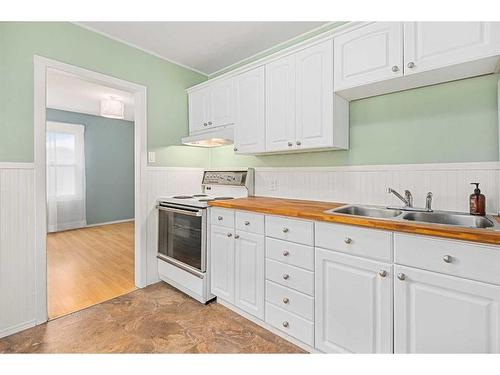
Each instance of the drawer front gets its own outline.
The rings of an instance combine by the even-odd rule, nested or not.
[[[216,207],[212,207],[211,209],[210,207],[211,213],[211,224],[215,225],[226,226],[224,227],[234,228],[235,216],[234,210],[220,208]]]
[[[269,303],[266,303],[265,320],[267,323],[287,334],[311,346],[314,346],[314,324],[302,318],[277,307]]]
[[[392,262],[392,232],[361,228],[353,226],[324,223],[316,223],[315,236],[315,246],[346,253],[352,255],[375,259],[387,262]]]
[[[310,321],[314,321],[314,298],[304,294],[270,281],[266,281],[266,301],[287,311],[306,319]]]
[[[415,236],[399,234],[395,234],[395,263],[403,265],[442,273],[500,285],[500,247],[482,245],[471,243],[456,241],[445,240],[431,237]]]
[[[314,293],[314,273],[303,269],[278,262],[270,259],[266,259],[266,279],[307,294],[313,297]]]
[[[237,230],[240,230],[258,234],[264,234],[264,215],[260,214],[248,213],[250,212],[235,211],[235,225]]]
[[[313,222],[301,220],[291,219],[275,216],[266,216],[266,223],[265,227],[267,236],[284,240],[303,244],[313,246]]]
[[[267,258],[279,261],[283,263],[299,267],[313,271],[314,269],[314,248],[307,246],[271,238],[266,238],[266,256]]]

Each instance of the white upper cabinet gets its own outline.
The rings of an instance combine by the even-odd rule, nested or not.
[[[336,37],[334,41],[335,47],[335,91],[370,83],[403,76],[402,66],[403,62],[403,24],[399,22],[376,22]]]
[[[210,86],[210,112],[209,125],[214,127],[232,124],[234,123],[233,108],[233,98],[234,94],[233,87],[233,82],[231,78],[227,80],[219,81]]]
[[[235,138],[234,140],[235,152],[240,153],[257,153],[264,152],[266,147],[265,140],[265,68],[262,66],[239,75],[234,78],[235,98]]]
[[[413,74],[473,60],[484,57],[500,54],[500,24],[485,22],[407,22],[404,26],[404,40],[405,74]]]
[[[267,132],[266,137],[266,151],[281,151],[294,148],[295,142],[295,55],[289,55],[266,65],[266,128]]]
[[[345,98],[351,100],[414,88],[496,72],[499,68],[500,52],[500,22],[374,22],[339,35],[334,38],[334,46],[335,72],[334,76],[335,92]]]
[[[500,286],[455,277],[402,266],[395,266],[394,297],[394,353],[500,353]]]
[[[298,149],[332,147],[333,131],[333,43],[329,41],[301,51],[296,54],[296,137],[295,143]]]
[[[190,133],[195,132],[206,130],[208,128],[210,89],[209,87],[204,87],[189,93],[189,129]]]

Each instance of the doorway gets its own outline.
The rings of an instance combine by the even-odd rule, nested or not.
[[[141,203],[144,190],[143,177],[146,165],[146,87],[42,57],[35,56],[35,147],[36,255],[36,278],[37,324],[70,313],[115,297],[146,285],[145,213]],[[95,100],[96,87],[105,90],[94,104],[95,113],[90,110],[92,96]],[[54,77],[66,83],[62,89],[52,92]],[[74,89],[75,82],[84,85]],[[57,102],[64,102],[64,106],[56,105]],[[127,106],[127,100],[133,104]]]

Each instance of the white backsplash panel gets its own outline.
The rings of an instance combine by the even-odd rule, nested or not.
[[[496,214],[499,209],[499,163],[493,162],[479,163],[414,164],[406,165],[398,165],[294,168],[256,168],[256,195],[286,198],[326,201],[355,204],[396,205],[403,204],[395,196],[388,194],[387,190],[389,186],[402,193],[406,188],[412,192],[414,199],[414,206],[424,207],[426,192],[433,191],[433,209],[469,212],[469,197],[474,189],[470,182],[479,182],[482,193],[486,195],[486,208],[488,213]]]

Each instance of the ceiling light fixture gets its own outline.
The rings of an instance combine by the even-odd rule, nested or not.
[[[110,97],[101,100],[100,114],[104,117],[116,119],[124,119],[124,106],[123,102],[114,97]]]

